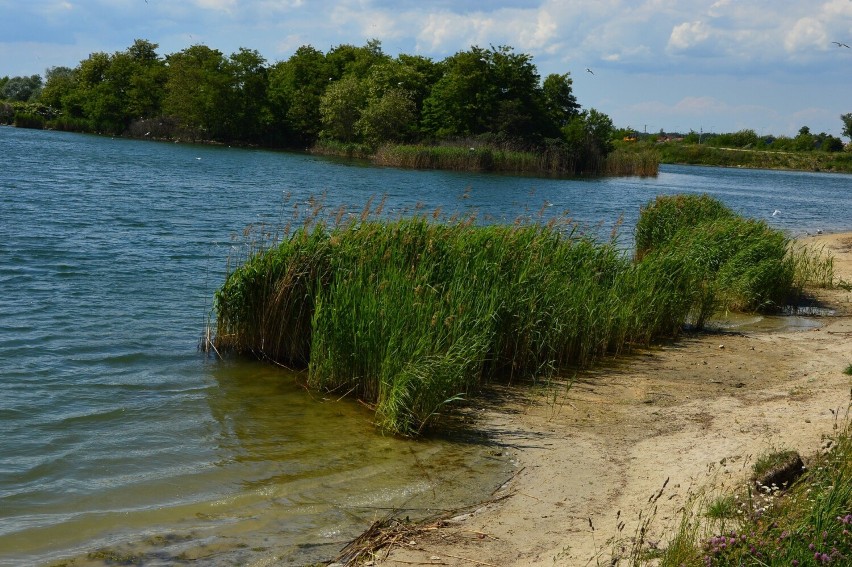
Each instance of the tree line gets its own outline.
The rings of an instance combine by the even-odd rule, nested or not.
[[[384,144],[455,142],[461,144],[471,140],[490,145],[521,150],[553,149],[587,157],[576,161],[579,169],[606,156],[612,149],[613,123],[608,116],[593,109],[583,110],[574,95],[571,73],[551,74],[542,80],[530,56],[507,46],[483,48],[475,46],[438,61],[422,56],[401,54],[394,58],[384,53],[377,39],[360,46],[344,44],[323,52],[309,45],[300,47],[290,58],[270,65],[258,51],[242,48],[229,56],[206,45],[194,45],[174,54],[159,56],[156,44],[138,38],[128,49],[111,54],[95,52],[74,68],[52,67],[46,71],[43,83],[40,76],[5,78],[0,82],[0,96],[20,104],[5,104],[0,111],[0,120],[26,126],[120,135],[305,149],[324,142],[361,145],[374,149]]]

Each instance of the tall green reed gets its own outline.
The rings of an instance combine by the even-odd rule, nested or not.
[[[649,234],[638,262],[627,257],[611,242],[598,242],[580,234],[568,220],[546,224],[477,225],[474,218],[440,221],[423,216],[390,220],[373,220],[369,202],[360,216],[339,214],[332,222],[315,209],[298,230],[285,234],[277,245],[257,250],[230,274],[216,295],[217,331],[214,343],[218,350],[252,355],[307,370],[309,386],[355,397],[375,407],[378,423],[384,430],[411,435],[441,418],[448,405],[467,398],[486,382],[534,379],[561,368],[588,365],[605,356],[678,334],[687,321],[700,326],[719,306],[756,309],[780,304],[793,286],[793,264],[786,255],[787,239],[763,224],[741,218],[705,198],[662,198],[644,209],[639,223]]]

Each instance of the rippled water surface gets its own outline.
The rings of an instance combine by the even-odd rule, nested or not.
[[[852,176],[664,166],[659,177],[572,181],[372,168],[285,153],[158,143],[0,127],[0,520],[0,565],[37,564],[74,556],[93,562],[116,557],[166,565],[178,557],[231,565],[274,556],[299,562],[326,558],[390,507],[449,507],[486,497],[511,464],[475,439],[404,441],[376,434],[368,411],[354,403],[323,399],[300,388],[298,377],[274,367],[248,362],[217,363],[196,351],[214,292],[247,224],[282,225],[295,205],[320,197],[330,209],[342,205],[358,212],[369,197],[386,195],[386,211],[398,215],[417,209],[472,212],[491,222],[566,213],[589,229],[605,235],[623,218],[620,240],[627,246],[640,207],[659,193],[712,193],[740,212],[793,233],[852,229],[847,206]]]

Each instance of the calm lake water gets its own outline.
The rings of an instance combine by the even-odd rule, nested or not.
[[[406,508],[413,514],[480,501],[510,474],[512,463],[480,439],[406,441],[377,435],[367,410],[349,401],[328,400],[299,388],[299,376],[253,362],[218,362],[197,351],[214,293],[249,224],[283,225],[295,207],[320,198],[330,210],[342,205],[357,213],[370,197],[386,197],[385,212],[395,215],[435,209],[466,214],[475,211],[490,222],[566,213],[591,231],[606,235],[623,218],[620,240],[627,248],[639,208],[657,195],[681,192],[714,194],[737,211],[799,236],[806,232],[852,230],[848,209],[852,176],[689,167],[663,167],[658,178],[558,180],[371,168],[295,154],[138,141],[1,127],[0,138],[0,565],[45,564],[76,556],[79,565],[112,557],[133,557],[150,566],[203,557],[205,564],[236,565],[273,557],[296,563],[326,559],[390,508]]]

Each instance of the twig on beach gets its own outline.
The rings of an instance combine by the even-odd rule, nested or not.
[[[465,561],[479,565],[482,565],[492,567],[498,567],[494,564],[485,562],[477,560],[467,558],[453,555],[444,553],[445,556]]]
[[[491,496],[492,496],[511,482],[522,472],[524,471],[526,467],[522,467],[516,471],[512,476],[492,491]]]
[[[428,531],[434,531],[447,526],[446,520],[466,512],[477,509],[485,505],[499,502],[513,496],[514,492],[478,504],[451,511],[447,511],[418,522],[414,522],[393,518],[390,514],[383,519],[373,522],[365,532],[345,546],[333,562],[348,566],[358,564],[359,560],[369,557],[373,557],[382,551],[386,559],[394,547],[413,540],[418,534],[423,534]],[[492,565],[487,563],[447,555],[451,557],[484,565]],[[473,532],[479,537],[494,537],[480,532]]]

